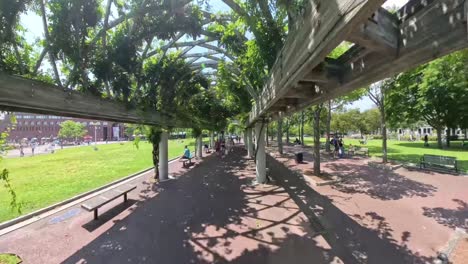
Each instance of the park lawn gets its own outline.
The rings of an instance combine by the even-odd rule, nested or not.
[[[11,183],[17,195],[17,200],[22,204],[22,214],[26,214],[96,188],[152,166],[152,144],[141,141],[138,150],[131,141],[121,144],[98,145],[98,151],[93,150],[93,146],[87,146],[57,150],[55,154],[37,155],[33,157],[13,158],[4,158],[0,164],[1,169],[8,169]],[[0,222],[20,216],[17,212],[11,210],[10,205],[11,198],[4,188],[0,185]],[[169,160],[181,155],[186,144],[190,145],[190,149],[194,151],[194,139],[169,140]]]
[[[387,141],[388,156],[390,160],[406,162],[418,163],[423,154],[427,154],[449,156],[456,157],[459,165],[462,171],[468,172],[468,148],[461,148],[461,142],[451,142],[451,147],[448,149],[441,149],[437,148],[437,142],[429,142],[430,146],[425,148],[423,141],[416,142],[412,142],[392,140]],[[367,145],[362,147],[367,147],[371,156],[382,157],[382,140],[368,140]],[[350,144],[357,146],[361,146],[358,139],[351,139],[345,138],[344,141],[346,150]],[[306,145],[313,145],[313,138],[305,138],[304,140]],[[324,138],[320,141],[325,142]]]
[[[21,260],[16,256],[11,254],[4,254],[0,253],[0,264],[15,264],[20,263]]]

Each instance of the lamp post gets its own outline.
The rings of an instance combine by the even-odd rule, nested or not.
[[[94,126],[94,137],[95,145],[94,149],[97,150],[97,128],[100,124],[100,122],[89,122],[91,123],[89,124]]]

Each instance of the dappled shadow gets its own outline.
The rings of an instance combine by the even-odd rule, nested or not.
[[[457,228],[461,228],[468,229],[468,204],[460,199],[451,199],[458,205],[456,209],[449,209],[440,207],[432,208],[427,207],[423,207],[424,213],[425,216],[433,218],[439,223],[454,229]]]
[[[328,163],[323,166],[329,169],[341,177],[342,181],[332,186],[334,188],[342,192],[354,194],[355,193],[359,193],[368,195],[373,198],[384,200],[397,200],[406,197],[411,197],[415,196],[422,197],[432,196],[437,189],[437,187],[410,179],[393,171],[386,170],[369,167],[368,165],[350,164]]]
[[[145,201],[137,202],[132,213],[114,224],[110,229],[70,256],[64,263],[239,263],[339,263],[322,238],[312,232],[306,218],[281,186],[269,185],[251,185],[255,171],[254,162],[243,159],[244,152],[237,149],[224,159],[216,156],[209,157],[178,179],[154,185],[147,183]]]
[[[331,252],[347,263],[424,263],[432,261],[432,257],[425,256],[421,256],[416,252],[411,251],[405,244],[398,244],[391,234],[392,229],[383,217],[374,212],[368,212],[364,216],[356,215],[352,216],[348,215],[335,206],[330,199],[320,194],[308,185],[300,173],[296,173],[291,171],[280,162],[279,162],[268,156],[268,162],[272,171],[272,177],[276,180],[278,184],[284,188],[309,219],[315,230],[320,232],[331,247]],[[407,240],[410,236],[410,232],[402,232],[401,237]],[[368,224],[359,224],[356,220],[363,221]]]
[[[89,222],[83,225],[82,227],[91,232],[95,230],[122,212],[136,203],[136,200],[130,199],[128,199],[127,202],[124,202],[104,212],[99,214],[99,216],[98,220],[92,220]],[[90,218],[90,219],[94,219],[91,217],[93,216],[93,212],[89,212]],[[133,211],[133,208],[128,209]]]

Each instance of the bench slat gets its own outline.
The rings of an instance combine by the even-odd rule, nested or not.
[[[457,160],[455,157],[436,155],[424,154],[421,160],[421,165],[435,167],[443,168],[452,169],[458,170],[457,165]]]
[[[135,187],[137,186],[127,185],[123,185],[125,186],[120,186],[115,189],[112,189],[96,197],[89,199],[80,206],[88,211],[92,211],[108,203],[129,192],[137,188]]]

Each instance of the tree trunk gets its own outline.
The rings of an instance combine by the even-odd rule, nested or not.
[[[325,142],[326,151],[329,152],[331,151],[330,146],[330,142],[331,118],[331,100],[329,100],[328,103],[328,113],[327,117],[326,132],[326,144]]]
[[[159,143],[155,144],[153,142],[153,148],[152,152],[153,162],[155,173],[155,179],[159,180]]]
[[[441,150],[443,148],[442,141],[442,128],[436,128],[437,132],[437,138],[438,146]]]
[[[379,109],[380,109],[381,117],[381,126],[382,144],[382,148],[383,154],[382,159],[383,163],[387,163],[388,162],[387,155],[387,134],[386,123],[386,119],[385,112],[383,104]]]
[[[282,132],[282,119],[281,114],[277,122],[277,134],[278,152],[281,154],[283,154],[283,149]]]
[[[321,172],[320,167],[320,123],[319,125],[320,118],[321,106],[316,106],[316,108],[314,112],[314,174],[319,176]]]
[[[447,128],[446,144],[447,148],[451,147],[450,146],[451,129],[452,130],[451,128]]]
[[[302,146],[306,145],[304,143],[304,111],[301,111],[301,115],[300,128],[300,136],[301,144]]]
[[[286,119],[287,124],[286,131],[286,144],[289,145],[290,140],[290,136],[289,132],[290,128],[289,118]],[[466,136],[466,133],[465,134]]]
[[[268,137],[269,133],[269,123],[266,123],[266,147],[270,146],[269,145],[269,135]]]

